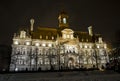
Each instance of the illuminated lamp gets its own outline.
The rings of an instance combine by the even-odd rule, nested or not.
[[[18,68],[15,68],[15,71],[18,71]]]
[[[82,45],[80,45],[80,48],[82,48]]]

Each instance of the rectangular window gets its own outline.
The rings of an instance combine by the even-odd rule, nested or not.
[[[67,34],[67,38],[70,38],[69,34],[68,36]]]

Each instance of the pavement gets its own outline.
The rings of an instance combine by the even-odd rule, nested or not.
[[[0,81],[120,81],[120,74],[116,72],[112,71],[73,71],[69,72],[44,72],[28,73],[8,73],[0,74]]]

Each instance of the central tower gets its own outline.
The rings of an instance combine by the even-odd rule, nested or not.
[[[66,12],[62,11],[59,15],[58,19],[59,23],[59,27],[60,29],[64,29],[69,27],[68,20],[68,16]]]

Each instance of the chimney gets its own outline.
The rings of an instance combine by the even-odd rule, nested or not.
[[[88,29],[89,35],[92,36],[93,36],[92,26],[89,26]]]
[[[102,37],[99,37],[98,40],[99,43],[103,43]]]
[[[31,31],[33,31],[34,19],[32,19],[30,20],[31,26]]]

